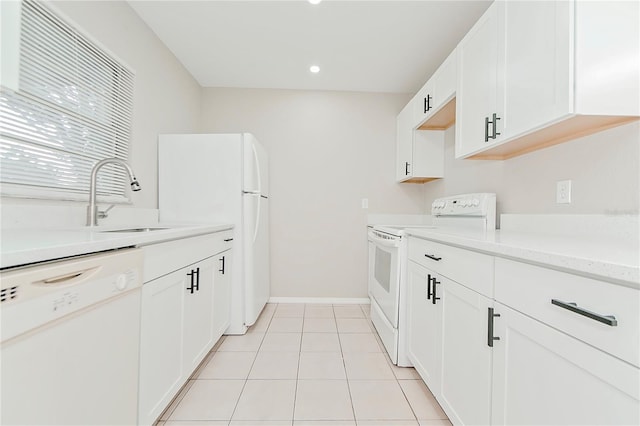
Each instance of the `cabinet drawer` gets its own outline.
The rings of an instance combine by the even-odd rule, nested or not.
[[[640,290],[518,262],[497,258],[495,268],[495,299],[502,303],[636,366],[640,366]],[[609,325],[598,320],[607,321],[615,316],[616,326]]]
[[[145,256],[143,274],[143,281],[147,282],[199,261],[228,249],[232,247],[233,230],[229,230],[220,232],[161,243],[142,247]]]
[[[478,292],[488,297],[493,297],[493,269],[494,261],[493,257],[476,252],[417,238],[411,237],[408,242],[408,249],[409,259],[429,269]]]

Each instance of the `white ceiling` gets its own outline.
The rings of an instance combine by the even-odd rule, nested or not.
[[[318,5],[311,5],[305,0],[271,1],[194,1],[174,0],[148,1],[130,0],[129,4],[178,58],[203,87],[233,87],[413,93],[419,89],[493,0],[355,1],[325,0]],[[321,66],[320,74],[311,74],[308,69],[313,63]]]

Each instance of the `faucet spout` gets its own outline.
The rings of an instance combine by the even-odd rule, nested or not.
[[[97,220],[98,214],[96,200],[97,176],[98,172],[104,165],[112,163],[113,164],[117,164],[125,168],[129,176],[132,191],[140,191],[141,189],[140,185],[131,168],[125,161],[117,158],[107,158],[96,163],[93,168],[91,173],[90,184],[89,204],[87,208],[87,226],[97,226]]]

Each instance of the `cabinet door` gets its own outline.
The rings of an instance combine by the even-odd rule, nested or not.
[[[224,333],[230,324],[231,296],[231,287],[232,283],[231,279],[232,263],[232,250],[228,250],[217,256],[219,269],[218,268],[214,283],[213,306],[213,330],[212,343],[215,344]]]
[[[434,93],[435,88],[434,85],[434,79],[432,76],[420,90],[414,98],[412,102],[413,104],[414,116],[412,124],[414,127],[418,127],[434,112],[436,99]]]
[[[622,361],[503,305],[496,303],[496,312],[501,316],[495,319],[495,334],[501,338],[494,344],[493,373],[493,399],[492,424],[501,425],[528,424],[545,425],[571,425],[582,424],[599,425],[622,424],[640,424],[640,370]]]
[[[412,103],[410,102],[399,114],[397,117],[396,150],[397,148],[396,163],[396,180],[399,182],[405,181],[411,177],[413,149],[413,116]]]
[[[435,305],[429,295],[429,278],[433,281],[434,273],[410,260],[408,268],[409,295],[408,300],[409,304],[408,349],[408,355],[415,368],[435,395],[440,386],[441,346],[442,302],[437,300]]]
[[[490,138],[494,130],[493,126],[485,124],[487,120],[493,121],[493,112],[502,120],[504,117],[502,107],[498,105],[498,39],[502,22],[501,14],[504,2],[494,2],[464,38],[458,46],[458,82],[456,108],[456,158],[463,157],[480,150],[499,140],[501,136],[497,135],[495,139]],[[499,119],[495,133],[501,133],[502,124]]]
[[[502,125],[503,138],[514,137],[551,122],[570,113],[573,107],[573,86],[571,45],[573,41],[571,12],[575,2],[568,0],[555,1],[526,1],[504,2],[504,31],[500,45],[504,50],[504,106],[506,113]]]
[[[436,111],[440,108],[447,102],[455,96],[457,83],[457,50],[454,50],[445,60],[440,66],[432,78],[434,82],[433,104],[433,111]]]
[[[491,374],[492,348],[488,346],[487,334],[488,330],[488,309],[493,305],[491,300],[449,279],[437,277],[436,294],[443,301],[442,324],[442,384],[439,401],[454,424],[466,425],[477,424],[489,424],[491,411]]]
[[[182,269],[147,283],[142,288],[139,397],[139,425],[151,425],[165,408],[182,385],[182,338],[183,320],[182,313],[185,278]]]
[[[183,348],[183,360],[185,374],[189,375],[204,358],[212,347],[213,327],[212,319],[214,278],[216,273],[217,257],[213,256],[182,270],[185,277],[184,296]]]
[[[413,137],[413,164],[411,168],[411,174],[413,182],[426,182],[433,179],[443,177],[444,173],[444,132],[436,130],[415,130]]]

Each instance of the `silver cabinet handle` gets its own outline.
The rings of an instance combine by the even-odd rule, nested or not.
[[[484,142],[488,142],[489,138],[489,118],[487,117],[485,117],[485,133]]]
[[[436,276],[431,279],[433,280],[432,287],[432,294],[431,292],[432,300],[432,304],[434,304],[434,305],[438,302],[436,301],[442,299],[439,297],[437,297],[437,292],[436,285],[440,285],[441,283],[436,280]]]
[[[552,304],[568,310],[570,311],[597,321],[613,327],[613,326],[617,326],[617,319],[612,315],[603,315],[595,313],[580,307],[574,302],[564,302],[556,299],[552,299],[551,302]]]
[[[490,348],[494,346],[494,341],[500,340],[500,337],[494,336],[494,318],[500,317],[500,314],[494,313],[494,308],[488,307],[488,319],[487,340],[487,344]]]

